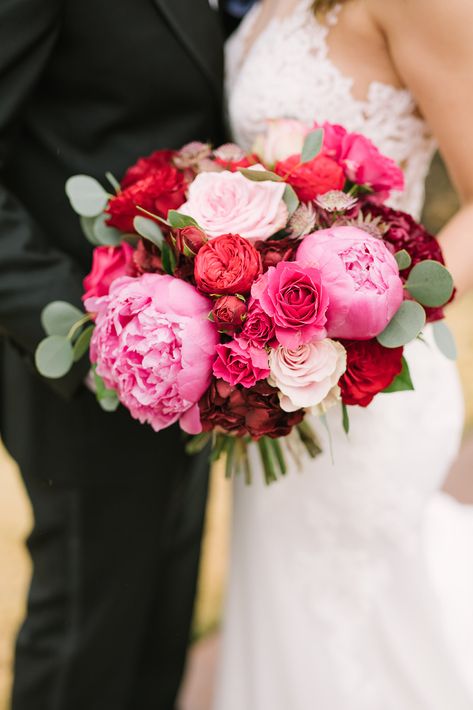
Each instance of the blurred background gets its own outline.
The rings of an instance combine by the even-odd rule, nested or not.
[[[11,678],[11,665],[14,636],[23,614],[30,570],[29,563],[23,544],[31,525],[31,512],[16,468],[0,444],[0,710],[6,710]],[[207,519],[199,592],[196,608],[194,639],[211,638],[219,622],[225,585],[230,509],[230,487],[219,470],[213,472]],[[448,319],[457,339],[459,350],[459,365],[463,381],[467,410],[464,450],[445,487],[463,501],[473,503],[473,293],[450,308]],[[434,161],[428,183],[428,197],[423,221],[430,231],[437,232],[457,208],[457,200],[439,157]],[[187,692],[183,705],[190,710],[205,708],[208,688],[197,687],[206,684],[215,655],[214,640],[200,646],[198,668],[208,668],[205,673],[195,673],[195,664],[191,666],[192,676],[192,692]]]

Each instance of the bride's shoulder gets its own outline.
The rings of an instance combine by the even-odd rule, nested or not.
[[[366,0],[367,8],[370,14],[387,35],[403,34],[405,40],[443,36],[449,36],[451,40],[458,36],[467,35],[470,39],[473,32],[473,0]]]

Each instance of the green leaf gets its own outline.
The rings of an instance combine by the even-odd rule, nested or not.
[[[283,178],[275,173],[271,171],[265,170],[260,170],[245,168],[240,168],[239,171],[243,176],[252,181],[259,182],[269,181],[278,182],[282,182]]]
[[[94,326],[89,326],[88,328],[84,329],[77,339],[73,346],[74,360],[76,362],[80,360],[88,351],[91,338],[94,330]]]
[[[401,372],[388,387],[383,390],[384,393],[392,393],[402,391],[410,391],[414,390],[414,387],[410,373],[409,367],[406,359],[403,356],[402,361],[403,368]]]
[[[116,393],[111,391],[112,393],[102,398],[98,399],[98,403],[103,410],[107,412],[112,412],[116,411],[120,403],[118,397]]]
[[[416,264],[412,270],[406,283],[406,287],[410,294],[421,304],[428,307],[439,307],[448,302],[452,295],[454,287],[452,276],[449,272],[441,263],[431,260],[426,260]]]
[[[385,347],[390,348],[395,348],[405,345],[415,339],[423,329],[426,321],[426,314],[424,309],[417,302],[411,301],[404,301],[386,328],[377,338],[378,342]]]
[[[93,246],[98,246],[100,245],[95,235],[94,228],[96,217],[86,217],[80,216],[80,224],[85,237]]]
[[[193,226],[197,227],[199,226],[195,219],[187,215],[179,213],[179,212],[171,209],[168,213],[167,219],[172,228],[177,229],[182,229],[189,226]]]
[[[48,336],[54,335],[67,336],[71,328],[84,317],[84,313],[70,303],[63,301],[53,301],[44,308],[41,314],[41,323]]]
[[[348,409],[345,403],[342,402],[342,422],[344,431],[346,435],[348,435],[350,430],[350,421],[349,416]]]
[[[173,275],[176,267],[176,258],[174,252],[167,242],[163,242],[161,249],[161,257],[164,271],[168,274]]]
[[[324,137],[324,130],[320,128],[309,133],[306,138],[304,144],[301,155],[301,162],[306,164],[318,156],[322,148]]]
[[[205,432],[194,436],[186,443],[185,449],[187,454],[192,455],[199,453],[207,446],[211,439],[211,432]]]
[[[136,216],[133,223],[136,231],[140,236],[146,239],[161,249],[164,238],[163,232],[157,224],[153,220],[140,216]]]
[[[450,329],[444,321],[438,321],[433,324],[433,334],[435,343],[444,356],[451,360],[456,360],[458,354],[455,339]]]
[[[407,251],[403,249],[399,251],[395,254],[395,258],[397,262],[400,271],[410,267],[412,263],[411,257]]]
[[[283,197],[285,203],[288,209],[289,215],[293,214],[299,206],[300,202],[298,197],[294,189],[291,185],[287,184],[285,190]]]
[[[59,335],[52,335],[42,341],[36,349],[35,358],[36,367],[42,376],[52,379],[58,379],[66,375],[71,368],[74,360],[72,346],[67,337]]]
[[[122,233],[117,229],[106,224],[106,221],[110,216],[104,213],[97,217],[94,223],[94,228],[93,228],[95,237],[99,245],[104,246],[117,246],[121,243],[122,237]]]
[[[75,212],[80,215],[86,217],[91,217],[98,216],[105,208],[110,198],[110,196],[96,179],[92,177],[84,175],[75,175],[68,179],[65,187],[66,193]]]

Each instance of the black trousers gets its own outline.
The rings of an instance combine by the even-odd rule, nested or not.
[[[169,710],[173,708],[183,668],[193,608],[208,475],[206,456],[195,461],[195,466],[164,477],[158,473],[103,486],[49,485],[34,478],[25,481],[34,511],[35,525],[28,542],[33,564],[33,574],[26,618],[17,640],[12,710]]]

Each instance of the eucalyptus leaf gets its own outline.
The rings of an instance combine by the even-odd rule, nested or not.
[[[448,302],[452,295],[454,287],[452,276],[449,272],[439,261],[426,260],[416,264],[412,270],[406,283],[406,287],[410,294],[421,304],[428,307],[439,307]]]
[[[163,232],[157,224],[153,220],[140,216],[136,216],[133,223],[136,231],[140,236],[146,239],[161,249],[164,238]]]
[[[182,229],[189,226],[193,226],[197,227],[199,226],[195,219],[187,215],[177,212],[179,211],[171,210],[168,213],[167,220],[171,226],[175,229]]]
[[[306,138],[304,144],[301,155],[301,162],[305,163],[309,162],[318,156],[323,146],[324,134],[324,130],[320,128],[309,133]]]
[[[65,189],[68,197],[75,212],[80,215],[86,217],[91,217],[98,216],[105,208],[110,197],[99,182],[95,178],[84,175],[75,175],[67,180]]]
[[[74,358],[75,362],[79,361],[88,351],[91,338],[94,330],[94,326],[89,326],[81,332],[81,333],[74,344],[73,348]]]
[[[67,336],[71,328],[80,320],[84,317],[84,313],[72,304],[64,301],[53,301],[44,308],[41,314],[41,323],[47,335],[52,336],[52,335]]]
[[[161,257],[164,271],[168,274],[173,275],[176,267],[176,258],[174,252],[167,242],[163,242],[161,250]]]
[[[402,370],[401,372],[388,387],[383,390],[384,393],[392,393],[402,391],[409,391],[414,390],[414,386],[412,380],[408,364],[405,358],[403,356],[402,361]]]
[[[400,271],[410,267],[412,263],[411,257],[407,251],[403,249],[399,251],[394,255],[398,265]]]
[[[67,337],[59,335],[52,335],[42,341],[36,350],[35,357],[36,367],[42,376],[52,379],[59,379],[68,373],[72,366],[74,361],[73,350],[71,343]]]
[[[349,435],[350,427],[350,420],[347,405],[344,403],[342,403],[342,423],[345,434]]]
[[[192,455],[199,453],[207,446],[211,439],[211,432],[204,432],[194,436],[186,443],[185,449],[187,454]]]
[[[426,313],[422,306],[416,302],[412,301],[404,301],[384,331],[377,338],[378,342],[385,347],[390,348],[396,348],[405,345],[415,339],[423,329],[426,321]]]
[[[115,228],[107,225],[106,220],[110,218],[107,214],[103,213],[96,218],[94,225],[94,234],[100,246],[118,246],[122,240],[122,232]]]
[[[100,245],[95,235],[94,228],[96,217],[86,217],[80,216],[80,224],[84,235],[89,242],[94,246],[98,246]]]
[[[300,202],[298,197],[294,189],[291,185],[287,184],[285,190],[283,197],[285,203],[287,207],[290,217],[294,213],[299,206]]]
[[[239,171],[243,176],[252,181],[259,182],[269,181],[276,182],[282,182],[283,178],[275,173],[271,171],[265,170],[260,170],[245,168],[240,168]]]
[[[113,392],[112,394],[103,397],[98,400],[100,407],[105,411],[110,413],[116,411],[120,403],[117,395]]]
[[[451,360],[456,360],[458,354],[455,339],[450,329],[444,321],[438,321],[433,324],[433,334],[435,343],[444,356]]]

